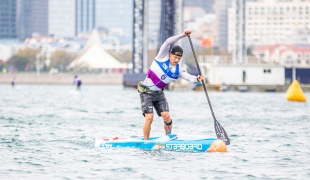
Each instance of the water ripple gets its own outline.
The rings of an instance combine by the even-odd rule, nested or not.
[[[226,93],[210,92],[209,95],[216,118],[222,125],[229,135],[231,142],[227,153],[191,153],[157,150],[148,151],[127,148],[101,149],[93,147],[95,140],[100,137],[133,137],[142,136],[142,127],[144,120],[140,108],[140,100],[135,90],[125,90],[120,86],[83,86],[83,90],[88,93],[82,96],[67,93],[73,87],[61,85],[54,86],[42,85],[38,86],[20,85],[21,89],[13,92],[10,87],[1,86],[0,117],[1,126],[0,143],[1,179],[41,179],[45,178],[52,179],[310,179],[310,129],[309,102],[303,103],[286,102],[284,93]],[[174,132],[185,134],[215,136],[212,116],[204,92],[175,92],[165,91],[174,124]],[[163,120],[155,115],[152,127],[152,135],[163,135]],[[305,95],[310,99],[310,94]]]

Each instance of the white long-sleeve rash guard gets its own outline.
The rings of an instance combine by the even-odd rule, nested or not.
[[[146,78],[143,83],[144,85],[148,87],[152,90],[156,91],[161,89],[171,82],[172,82],[180,78],[184,79],[192,83],[198,82],[197,81],[197,77],[188,73],[187,73],[186,69],[182,68],[179,64],[173,67],[170,63],[169,57],[170,51],[170,46],[182,38],[185,37],[183,33],[182,34],[176,35],[169,38],[163,43],[157,55],[153,61],[150,68]],[[159,63],[168,63],[167,61],[169,61],[169,65],[168,66],[169,69],[172,74],[174,73],[178,74],[178,78],[168,77],[166,72],[164,72],[163,68],[164,67],[165,70],[165,65],[162,67],[160,67]],[[167,75],[164,79],[162,77],[163,75]],[[179,72],[175,73],[178,68]]]

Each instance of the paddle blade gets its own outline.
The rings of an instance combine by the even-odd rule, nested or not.
[[[229,145],[230,143],[230,141],[226,132],[220,123],[215,119],[214,120],[214,125],[216,134],[218,139],[220,139],[224,141],[226,145]]]

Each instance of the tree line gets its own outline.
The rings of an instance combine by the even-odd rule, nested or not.
[[[19,72],[36,71],[36,67],[40,68],[40,71],[44,71],[47,72],[52,69],[52,68],[57,69],[62,72],[67,70],[68,65],[73,61],[76,56],[76,53],[70,53],[63,50],[58,50],[53,53],[49,58],[46,54],[40,54],[40,50],[41,49],[35,49],[27,47],[23,49],[19,49],[18,52],[6,61],[2,61],[0,64],[0,69],[1,69],[3,73],[4,71],[11,72]],[[37,65],[37,61],[39,61],[39,66],[37,66]],[[39,53],[40,55],[38,56]]]

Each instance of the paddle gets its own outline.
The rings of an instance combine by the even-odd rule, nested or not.
[[[216,134],[218,139],[220,139],[224,141],[226,145],[229,145],[230,143],[230,141],[226,132],[220,123],[216,120],[211,104],[207,91],[204,81],[203,79],[202,82],[201,80],[204,90],[204,91],[206,95],[211,112],[214,120],[214,125]],[[202,75],[198,62],[196,56],[192,43],[190,36],[188,35],[189,40],[193,54],[196,64],[198,69],[199,75]]]

